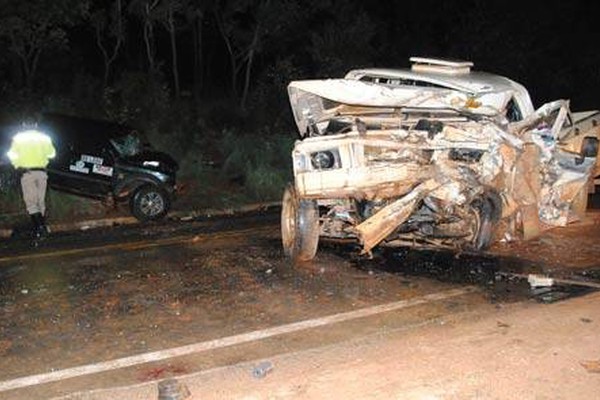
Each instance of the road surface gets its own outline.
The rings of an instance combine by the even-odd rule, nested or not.
[[[547,272],[582,279],[596,279],[598,248],[587,246],[572,257],[547,259],[562,242],[585,244],[600,237],[600,226],[593,222],[559,233],[550,233],[528,245],[499,245],[487,256],[458,255],[447,253],[385,250],[370,260],[357,257],[352,248],[326,242],[315,261],[294,267],[281,253],[277,213],[262,214],[183,223],[169,222],[148,226],[134,226],[55,235],[32,250],[26,242],[7,241],[0,245],[0,346],[0,399],[95,398],[156,398],[156,383],[172,376],[187,380],[193,398],[321,398],[324,390],[345,393],[344,398],[400,398],[398,393],[411,393],[407,379],[398,380],[376,367],[377,347],[394,348],[393,342],[440,335],[456,344],[455,351],[465,344],[460,338],[479,333],[470,323],[490,317],[512,319],[520,312],[540,314],[536,307],[550,307],[540,303],[587,292],[569,287],[533,293],[524,280],[500,278],[499,272]],[[363,367],[366,375],[381,373],[388,390],[368,379],[363,386],[352,383],[348,392],[334,386],[343,379],[358,380]],[[289,373],[315,374],[296,384],[292,375],[279,374],[282,393],[271,387],[280,367],[286,359]],[[321,387],[311,385],[321,363],[331,368]],[[517,322],[501,322],[493,328],[502,333]],[[597,327],[600,319],[587,316],[586,328]],[[352,364],[352,372],[338,375],[339,365]],[[435,330],[448,324],[457,328],[442,334]],[[419,383],[417,371],[403,371]],[[382,392],[376,397],[365,393],[374,388]],[[351,349],[365,346],[364,357]],[[258,376],[262,359],[266,377]],[[410,357],[404,348],[397,357]]]

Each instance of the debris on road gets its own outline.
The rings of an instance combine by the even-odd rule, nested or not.
[[[526,279],[532,288],[549,287],[556,285],[576,286],[580,286],[598,289],[600,289],[600,282],[586,281],[545,276],[536,274],[530,274],[526,275],[513,273],[500,273],[500,275],[504,275],[509,277]]]
[[[252,376],[255,378],[259,379],[263,378],[269,373],[273,370],[274,367],[272,362],[268,361],[262,361],[253,368],[252,372]]]
[[[600,360],[590,360],[586,361],[581,361],[580,364],[585,368],[587,372],[592,373],[600,373]]]
[[[553,278],[533,274],[529,274],[528,277],[528,282],[532,288],[543,287],[553,286],[555,282]]]
[[[158,400],[183,400],[190,397],[191,393],[185,384],[181,383],[175,379],[169,379],[158,382]]]

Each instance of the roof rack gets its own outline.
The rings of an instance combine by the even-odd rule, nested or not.
[[[468,61],[447,59],[443,59],[420,57],[411,57],[410,60],[412,63],[411,69],[416,72],[424,72],[446,74],[453,75],[468,74],[474,65],[472,62]]]

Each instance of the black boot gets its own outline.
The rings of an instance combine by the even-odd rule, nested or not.
[[[46,224],[46,220],[44,215],[41,215],[40,220],[40,229],[41,231],[43,236],[47,236],[49,234],[49,230]]]
[[[33,224],[32,231],[32,237],[35,241],[36,240],[41,238],[43,234],[43,217],[41,213],[34,213],[30,215]]]

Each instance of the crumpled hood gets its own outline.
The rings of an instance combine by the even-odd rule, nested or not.
[[[504,108],[513,95],[511,91],[489,92],[477,95],[473,95],[449,89],[429,88],[417,88],[403,87],[393,88],[373,83],[353,80],[339,79],[329,79],[325,80],[313,80],[293,81],[288,86],[288,93],[293,113],[300,135],[305,137],[309,124],[322,122],[336,115],[335,108],[340,105],[344,105],[383,108],[451,109],[476,114],[490,116],[498,115]]]

